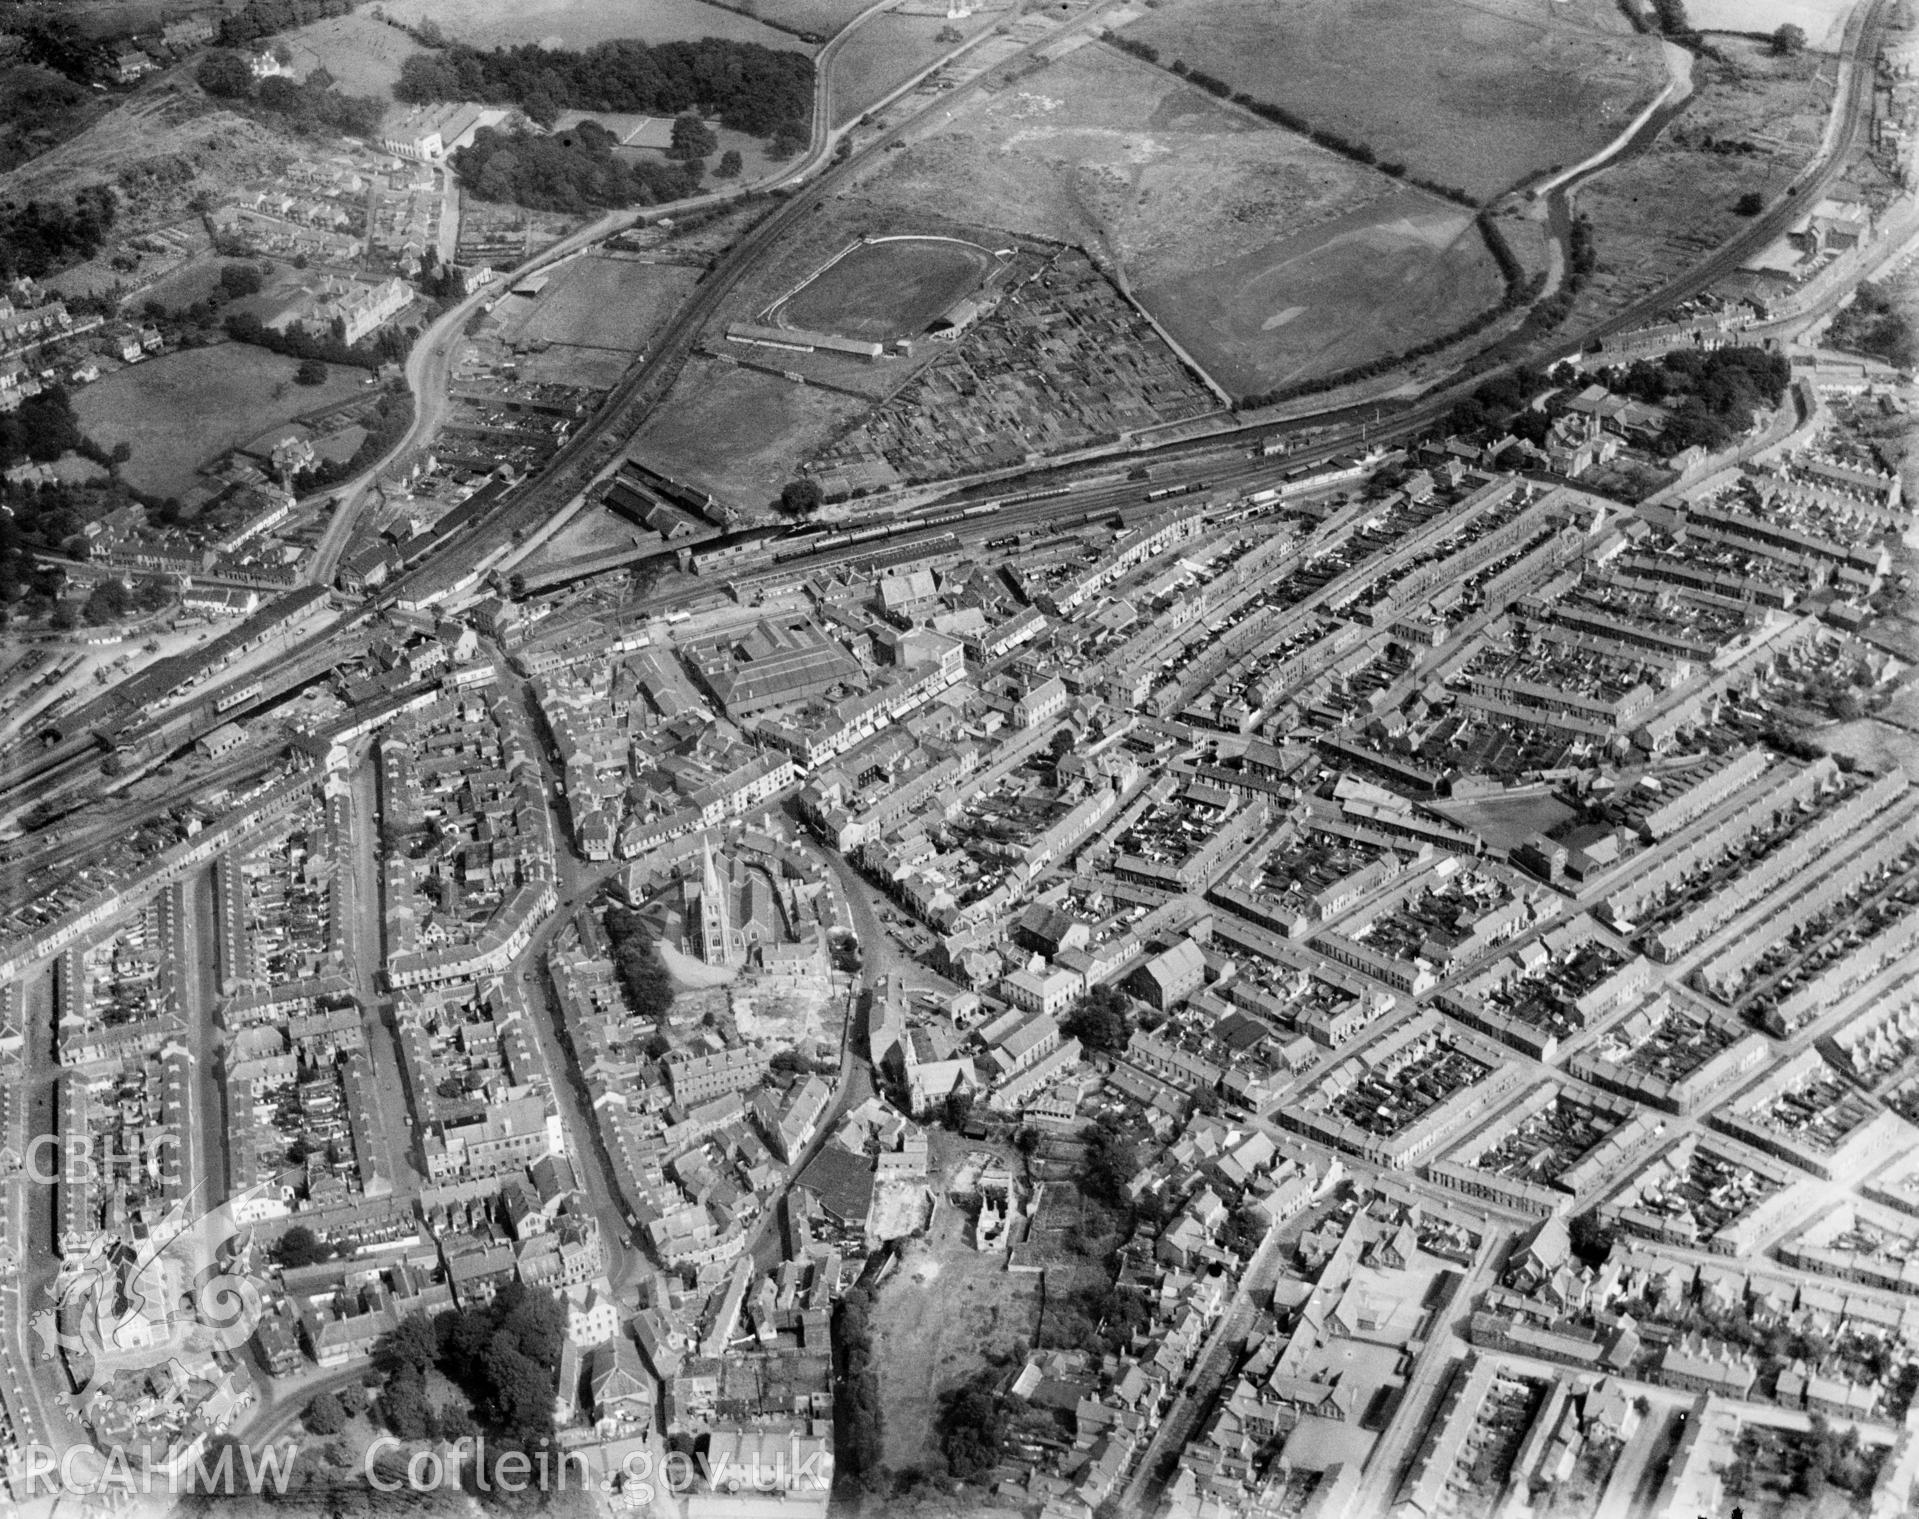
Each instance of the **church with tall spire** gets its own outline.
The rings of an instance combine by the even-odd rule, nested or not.
[[[733,958],[733,939],[728,888],[716,863],[710,842],[702,845],[702,871],[699,903],[701,956],[708,964],[725,965]]]

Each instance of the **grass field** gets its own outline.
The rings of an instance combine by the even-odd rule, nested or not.
[[[1499,300],[1503,286],[1469,214],[1417,192],[1408,192],[1307,233],[1280,241],[1223,265],[1137,289],[1140,297],[1220,384],[1237,395],[1267,390],[1310,375],[1330,373],[1403,351],[1453,329]]]
[[[285,33],[281,39],[292,51],[295,74],[302,79],[322,65],[333,77],[341,91],[350,95],[389,98],[404,59],[422,50],[407,34],[362,12],[317,21]]]
[[[1748,223],[1734,208],[1745,193],[1756,192],[1768,201],[1781,194],[1818,147],[1831,99],[1836,62],[1818,53],[1775,59],[1763,43],[1724,36],[1714,42],[1724,61],[1698,57],[1693,63],[1693,96],[1685,110],[1646,152],[1607,169],[1576,189],[1575,204],[1592,219],[1598,265],[1575,309],[1575,320],[1601,317],[1651,292],[1672,270],[1694,262]],[[1754,151],[1719,152],[1727,142],[1750,143]]]
[[[1038,1319],[1039,1277],[1009,1275],[1003,1255],[976,1252],[970,1244],[970,1215],[955,1206],[943,1205],[926,1239],[908,1242],[899,1270],[879,1289],[871,1322],[877,1344],[885,1463],[898,1470],[912,1465],[940,1470],[935,1415],[939,1393],[963,1382],[985,1363],[985,1357],[1032,1337]]]
[[[772,316],[778,324],[882,343],[922,332],[942,313],[981,284],[994,267],[991,251],[960,242],[925,237],[866,243],[852,249],[779,304]]]
[[[893,155],[867,184],[867,203],[899,213],[938,215],[1084,246],[1123,271],[1135,293],[1227,388],[1244,393],[1332,370],[1450,329],[1500,295],[1496,269],[1458,208],[1256,119],[1172,75],[1104,46],[1088,46],[958,116],[952,125]]]
[[[1722,30],[1770,34],[1783,24],[1796,24],[1804,30],[1811,48],[1834,51],[1839,48],[1846,19],[1858,0],[1691,0],[1687,13],[1692,24],[1702,30]]]
[[[836,429],[866,408],[861,401],[818,388],[798,385],[773,375],[696,359],[688,364],[665,401],[651,412],[635,436],[630,455],[671,477],[702,486],[731,507],[753,514],[763,513],[793,474],[793,462],[815,451]]]
[[[1614,0],[1167,0],[1125,33],[1157,48],[1164,63],[1177,59],[1353,140],[1369,144],[1383,161],[1402,161],[1417,175],[1485,198],[1554,166],[1576,163],[1614,137],[1665,83],[1659,42],[1633,33]]]
[[[950,26],[969,35],[997,18],[991,13],[950,22],[939,16],[886,12],[865,22],[838,54],[834,74],[834,123],[839,126],[856,119],[880,100],[933,63],[955,44],[939,40]]]
[[[133,453],[121,472],[134,487],[162,496],[180,495],[195,482],[197,467],[277,424],[329,404],[363,394],[366,371],[334,365],[324,386],[304,387],[292,383],[297,361],[255,347],[229,343],[157,357],[114,373],[73,392],[73,406],[83,430],[104,448],[127,442]]]
[[[487,48],[532,42],[551,47],[582,48],[611,38],[634,38],[651,43],[712,37],[758,42],[771,48],[807,50],[797,38],[734,12],[693,0],[518,0],[507,6],[496,0],[386,0],[383,9],[392,19],[410,25],[431,18],[449,39]]]
[[[696,269],[642,262],[632,258],[585,256],[573,259],[554,275],[537,298],[510,295],[494,309],[503,339],[524,344],[551,343],[638,353],[697,281]]]
[[[814,34],[822,39],[830,38],[871,4],[873,0],[746,0],[745,8],[761,19]]]

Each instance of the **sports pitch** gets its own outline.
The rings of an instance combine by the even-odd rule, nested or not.
[[[995,267],[993,253],[977,245],[950,238],[908,237],[862,242],[847,250],[774,305],[768,315],[774,324],[881,343],[925,331],[937,318],[983,283]]]

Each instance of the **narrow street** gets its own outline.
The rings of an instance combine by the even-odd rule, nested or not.
[[[224,1037],[213,1016],[218,988],[217,944],[218,938],[213,870],[211,866],[191,872],[173,891],[181,911],[180,1004],[193,1063],[194,1139],[185,1175],[198,1178],[200,1191],[199,1211],[216,1205],[229,1197],[224,1092],[220,1069]]]
[[[376,749],[370,749],[352,771],[350,783],[350,839],[346,897],[348,904],[347,946],[354,989],[363,1006],[377,1101],[371,1120],[380,1128],[394,1195],[415,1199],[426,1182],[412,1141],[411,1108],[404,1083],[391,998],[384,994],[382,981],[385,953],[380,855],[381,845]]]

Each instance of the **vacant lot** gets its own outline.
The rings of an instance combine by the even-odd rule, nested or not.
[[[255,347],[229,343],[154,358],[119,371],[73,393],[74,408],[83,430],[105,448],[128,442],[133,453],[121,471],[134,487],[162,496],[179,495],[194,484],[197,468],[280,422],[364,392],[365,370],[335,366],[324,386],[304,387],[292,383],[297,362]]]
[[[697,360],[689,363],[665,401],[653,410],[634,438],[631,456],[674,478],[701,486],[733,508],[755,514],[765,510],[793,474],[793,461],[807,456],[865,406],[852,398],[748,369]]]
[[[995,264],[990,250],[954,240],[926,238],[897,238],[863,244],[847,252],[780,304],[773,317],[780,324],[877,342],[923,332],[934,320],[982,283]]]
[[[1838,50],[1846,20],[1857,0],[1691,0],[1687,14],[1693,25],[1703,30],[1722,30],[1770,34],[1783,24],[1796,24],[1805,31],[1810,47],[1823,50]]]
[[[611,38],[636,38],[650,43],[716,37],[758,42],[775,49],[805,49],[799,39],[746,17],[696,0],[516,0],[508,6],[497,0],[385,0],[384,11],[394,20],[410,25],[431,18],[448,38],[482,47],[509,46],[533,41],[549,47],[582,48]]]
[[[1554,166],[1574,163],[1612,139],[1665,83],[1658,41],[1634,34],[1613,0],[1168,0],[1125,32],[1129,38],[1153,45],[1167,64],[1177,59],[1347,138],[1371,145],[1382,161],[1400,161],[1420,176],[1485,198]]]
[[[1739,37],[1716,39],[1722,58],[1694,60],[1692,101],[1647,152],[1610,167],[1579,187],[1574,200],[1593,221],[1598,266],[1576,309],[1575,320],[1601,317],[1651,292],[1673,270],[1694,262],[1747,224],[1734,208],[1747,192],[1769,201],[1780,195],[1819,146],[1834,83],[1835,59],[1816,54],[1774,59],[1764,44]]]
[[[999,92],[943,130],[894,155],[869,183],[870,202],[887,208],[952,217],[1085,246],[1120,269],[1141,299],[1227,388],[1244,394],[1337,369],[1446,331],[1499,297],[1497,271],[1462,210],[1252,117],[1165,72],[1103,46],[1089,46]]]
[[[979,1253],[970,1246],[971,1215],[944,1201],[926,1241],[909,1243],[897,1273],[880,1289],[871,1322],[875,1333],[886,1465],[897,1469],[913,1465],[940,1467],[934,1418],[939,1394],[967,1380],[991,1354],[1008,1351],[1015,1340],[1031,1341],[1037,1323],[1040,1277],[1008,1274],[1004,1255]]]
[[[303,80],[317,67],[325,67],[342,91],[350,95],[389,98],[404,59],[422,50],[404,31],[375,19],[370,13],[360,12],[318,21],[285,33],[281,39],[292,51],[295,74]]]

